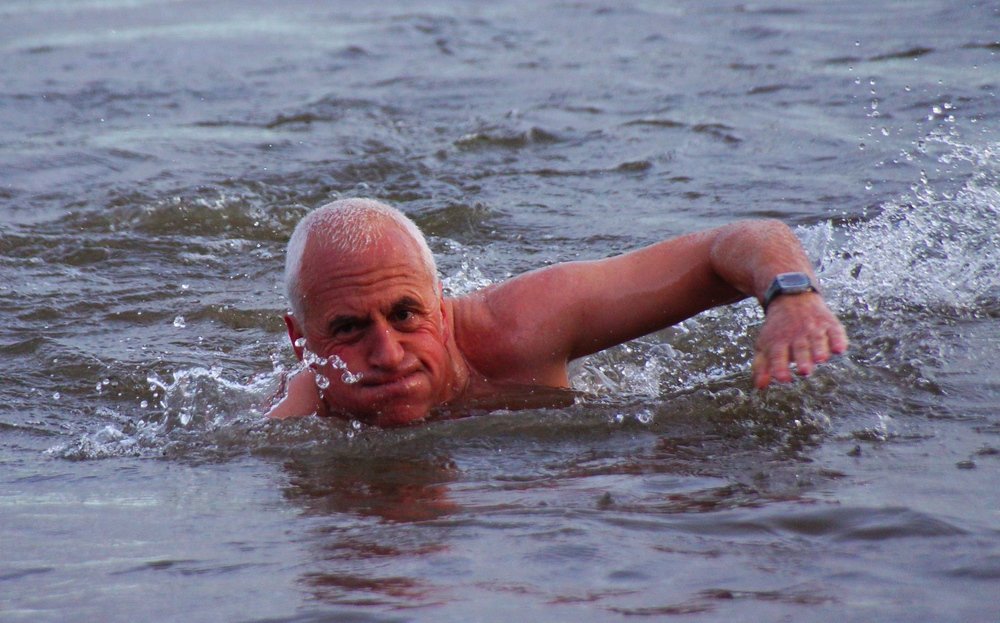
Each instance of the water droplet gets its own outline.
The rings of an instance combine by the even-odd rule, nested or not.
[[[346,370],[341,377],[342,381],[346,384],[354,384],[358,382],[362,379],[362,373],[354,374]]]
[[[328,388],[330,384],[330,380],[324,375],[320,374],[315,374],[315,383],[319,389],[324,390]]]
[[[148,407],[148,403],[149,404],[147,400],[142,400],[140,403],[140,407],[144,409]]]
[[[185,320],[183,316],[176,316],[173,322],[173,326],[177,328],[185,328],[186,326]]]
[[[61,396],[60,392],[55,392],[51,395],[54,400],[58,400],[62,397]]]
[[[305,350],[303,354],[303,359],[305,363],[311,366],[322,367],[328,364],[328,360],[325,358],[317,355],[311,351]]]
[[[299,337],[301,338],[297,338],[294,342],[294,346],[297,348],[304,348],[306,344],[306,339],[303,337]]]

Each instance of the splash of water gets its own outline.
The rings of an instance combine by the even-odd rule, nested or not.
[[[244,383],[227,378],[220,367],[195,367],[174,372],[168,380],[154,373],[147,377],[150,392],[160,398],[152,413],[139,418],[102,407],[98,413],[105,421],[112,421],[95,432],[86,433],[73,442],[58,445],[47,450],[48,455],[71,459],[88,459],[121,456],[159,456],[169,452],[175,446],[186,443],[187,438],[212,432],[225,431],[260,419],[265,396],[273,392],[283,371],[276,369],[273,373],[260,375]],[[145,412],[150,404],[144,399],[138,407]]]
[[[1000,143],[971,147],[950,134],[940,133],[917,142],[915,158],[939,149],[935,163],[953,172],[948,184],[922,176],[908,194],[885,203],[873,217],[838,228],[829,222],[800,228],[797,232],[817,266],[830,306],[847,320],[855,345],[852,356],[865,365],[912,375],[918,389],[925,377],[922,370],[940,358],[919,319],[954,320],[996,315],[1000,303]],[[319,357],[302,340],[303,363],[291,372],[272,359],[273,371],[244,383],[228,379],[220,367],[195,367],[174,372],[168,380],[151,373],[147,380],[154,397],[153,415],[138,420],[107,411],[100,428],[71,443],[53,447],[48,453],[65,458],[159,455],[172,450],[199,452],[211,444],[264,447],[276,442],[303,443],[317,432],[309,426],[331,426],[317,417],[271,430],[262,417],[262,406],[287,374],[312,370],[321,388],[331,377],[322,370],[340,371],[342,383],[355,383],[360,380],[339,357]],[[769,407],[749,392],[735,391],[746,378],[752,354],[752,333],[763,317],[754,301],[714,309],[660,333],[609,350],[573,364],[570,377],[574,388],[622,404],[635,399],[640,403],[635,420],[647,425],[657,414],[647,406],[668,396],[672,402],[693,391],[722,396],[715,407],[754,426],[755,412],[797,413],[812,423],[809,404],[777,402]],[[462,252],[463,261],[448,281],[452,292],[468,292],[491,282]],[[360,432],[349,424],[334,432],[323,428],[324,438],[350,439]],[[815,427],[830,426],[820,408]],[[872,430],[882,430],[887,426],[881,420]]]
[[[904,311],[928,310],[934,313],[980,316],[1000,292],[1000,191],[1000,143],[978,148],[958,143],[948,134],[935,134],[925,142],[948,146],[948,150],[937,159],[939,164],[971,170],[957,191],[936,188],[925,176],[911,190],[911,194],[884,204],[876,218],[848,226],[841,236],[845,240],[838,246],[836,233],[829,224],[799,230],[807,248],[819,259],[820,277],[829,289],[831,302],[839,311],[858,314],[885,314],[898,315]]]
[[[362,380],[363,373],[352,373],[345,362],[335,354],[328,357],[321,357],[307,347],[307,341],[303,336],[295,341],[295,347],[303,349],[303,367],[314,370],[317,387],[321,389],[327,389],[330,384],[329,378],[321,369],[328,366],[342,372],[341,381],[346,384],[355,384]]]
[[[459,258],[458,266],[447,276],[442,279],[443,287],[448,296],[462,296],[493,284],[493,280],[484,275],[481,262],[483,253],[478,254],[473,250],[455,241],[445,239],[434,242],[443,246],[449,256]]]

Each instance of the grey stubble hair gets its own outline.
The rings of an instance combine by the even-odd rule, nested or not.
[[[304,314],[300,279],[305,250],[309,241],[315,236],[321,236],[324,245],[340,253],[355,253],[368,247],[378,241],[384,230],[386,220],[396,224],[418,244],[422,262],[434,281],[435,291],[438,283],[436,263],[424,235],[413,221],[399,210],[376,200],[365,198],[348,198],[326,204],[309,213],[297,224],[287,245],[284,274],[285,292],[288,304],[294,316],[301,319]]]

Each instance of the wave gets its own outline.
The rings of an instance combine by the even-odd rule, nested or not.
[[[574,363],[571,368],[573,387],[591,397],[572,414],[584,427],[633,426],[652,428],[704,421],[713,431],[794,445],[831,431],[830,406],[907,400],[919,410],[933,410],[940,390],[933,377],[949,345],[928,327],[997,316],[1000,309],[1000,199],[1000,144],[968,145],[943,132],[917,144],[921,156],[931,154],[943,172],[937,182],[922,176],[910,193],[879,206],[873,215],[844,224],[822,223],[799,227],[797,232],[814,261],[831,307],[844,318],[853,342],[851,354],[823,368],[808,382],[772,391],[765,399],[750,391],[747,381],[753,334],[763,317],[754,300],[712,310],[674,327]],[[221,368],[190,367],[177,370],[167,380],[150,373],[138,419],[104,407],[102,425],[71,442],[49,448],[49,454],[70,460],[122,456],[179,456],[197,460],[308,447],[320,442],[344,451],[356,436],[374,435],[349,424],[310,418],[292,424],[265,421],[261,407],[288,371],[280,362],[288,350],[280,343],[272,355],[273,369],[246,382],[232,380]],[[469,292],[494,281],[483,267],[491,248],[473,249],[444,237],[434,240],[448,274],[444,283],[453,295]],[[900,432],[889,416],[878,410],[846,423],[846,435],[862,439],[884,439]],[[546,413],[529,414],[528,427],[548,425]],[[383,444],[412,433],[385,433]]]

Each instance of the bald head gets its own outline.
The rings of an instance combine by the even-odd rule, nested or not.
[[[365,252],[384,239],[387,231],[395,230],[404,232],[418,247],[422,262],[436,285],[437,281],[437,271],[435,261],[423,234],[412,220],[398,210],[376,200],[360,198],[337,200],[308,213],[297,225],[287,245],[284,279],[287,299],[294,315],[302,319],[304,304],[300,278],[308,255],[322,249],[344,257]]]

